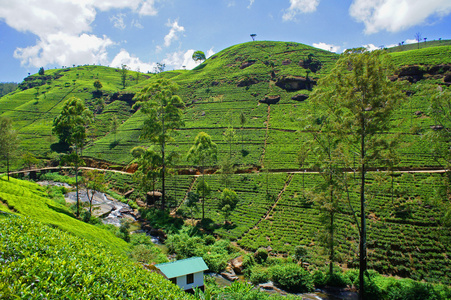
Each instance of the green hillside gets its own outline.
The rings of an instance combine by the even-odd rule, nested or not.
[[[0,251],[2,255],[0,261],[0,298],[5,299],[149,299],[194,299],[157,273],[150,272],[131,262],[127,257],[111,252],[109,248],[95,242],[87,240],[36,221],[30,218],[0,214]]]
[[[45,188],[37,184],[12,178],[8,181],[5,177],[0,177],[0,201],[10,209],[19,214],[26,216],[43,223],[57,227],[62,230],[94,242],[102,244],[118,252],[123,253],[129,250],[129,245],[121,239],[116,237],[114,234],[108,231],[80,221],[74,218],[73,214],[66,206],[49,199]]]
[[[61,70],[46,70],[45,78],[33,74],[19,90],[0,98],[0,115],[12,118],[21,138],[21,149],[30,151],[43,158],[53,157],[57,138],[51,135],[52,121],[59,113],[65,100],[73,96],[81,98],[92,111],[96,111],[94,123],[89,126],[89,140],[83,151],[84,156],[124,166],[131,162],[130,150],[137,145],[151,146],[139,138],[144,118],[143,113],[132,109],[134,94],[157,78],[169,78],[180,86],[179,94],[186,105],[184,112],[185,126],[167,147],[167,151],[181,154],[176,164],[181,174],[170,177],[166,183],[172,209],[178,208],[179,215],[188,218],[191,214],[182,202],[187,191],[196,189],[200,180],[187,173],[191,165],[185,157],[197,134],[202,131],[209,133],[219,149],[218,162],[228,156],[231,147],[233,161],[238,170],[231,178],[230,187],[239,195],[239,203],[230,216],[230,226],[224,226],[224,216],[217,206],[225,180],[217,173],[205,177],[213,192],[206,201],[207,215],[215,225],[212,232],[235,241],[244,249],[253,250],[269,246],[273,254],[290,255],[296,245],[306,245],[314,256],[313,263],[321,266],[325,260],[321,238],[322,227],[318,207],[310,203],[307,192],[323,180],[310,167],[316,160],[310,156],[301,168],[298,159],[301,144],[312,139],[311,133],[303,130],[302,121],[306,113],[306,103],[318,79],[329,73],[339,55],[293,42],[251,42],[229,47],[214,55],[191,71],[181,70],[150,74],[128,73],[126,89],[122,88],[119,70],[100,66],[83,66]],[[431,98],[439,90],[449,90],[451,67],[451,45],[390,53],[397,68],[391,79],[403,82],[407,100],[396,109],[391,120],[392,128],[386,135],[399,134],[399,160],[392,174],[373,164],[368,175],[368,227],[369,267],[383,273],[432,282],[451,283],[451,236],[446,215],[450,208],[446,192],[446,173],[432,171],[443,168],[434,156],[427,137],[437,125],[431,116]],[[355,267],[358,263],[358,234],[351,210],[346,202],[339,217],[337,259],[343,267]],[[110,174],[107,179],[119,191],[124,193],[135,188],[132,199],[142,197],[130,175]],[[359,204],[358,193],[355,189],[359,178],[353,177],[348,201],[356,208]],[[229,126],[236,130],[236,140],[230,146],[224,139],[224,133]],[[113,114],[122,122],[116,135],[112,133],[109,124]],[[103,83],[102,93],[96,92],[93,83],[97,78]],[[243,112],[247,121],[242,128],[239,117]],[[219,168],[219,163],[211,163],[212,172]],[[99,98],[104,100],[104,107],[98,107]],[[44,83],[39,89],[31,86]],[[200,218],[200,212],[195,212],[195,218]]]

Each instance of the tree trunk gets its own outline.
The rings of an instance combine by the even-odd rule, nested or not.
[[[77,213],[77,217],[78,219],[80,215],[79,208],[79,194],[78,177],[78,163],[77,161],[75,168],[76,184],[76,192],[77,204],[77,208],[76,215]]]
[[[361,225],[360,240],[359,275],[360,288],[359,289],[359,300],[364,300],[365,298],[364,276],[367,268],[366,242],[366,227],[365,204],[365,166],[365,131],[365,127],[363,121],[362,122],[363,128],[361,138],[361,187],[360,193],[361,211]]]
[[[165,119],[164,111],[164,107],[162,107],[162,143],[161,147],[162,155],[162,199],[161,208],[163,212],[165,209],[165,134],[164,117]]]
[[[9,155],[8,152],[6,156],[7,164],[7,176],[9,182],[10,179],[10,174],[9,176],[10,171],[9,164]]]

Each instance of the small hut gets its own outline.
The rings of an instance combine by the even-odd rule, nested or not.
[[[175,284],[177,284],[181,288],[186,291],[190,291],[197,287],[203,290],[204,286],[203,275],[208,268],[204,261],[202,257],[194,257],[190,258],[167,263],[160,264],[154,265],[160,272],[164,276]]]

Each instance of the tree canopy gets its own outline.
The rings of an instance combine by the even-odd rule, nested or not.
[[[324,133],[329,137],[324,140],[316,139],[320,146],[328,153],[335,153],[335,158],[331,156],[331,166],[339,164],[340,159],[344,164],[346,157],[350,158],[357,154],[359,159],[360,185],[360,214],[361,220],[359,229],[360,233],[360,283],[364,282],[364,275],[366,271],[367,259],[366,248],[365,175],[368,165],[377,162],[386,164],[395,143],[385,134],[392,125],[390,121],[393,109],[404,96],[397,83],[390,81],[388,77],[393,74],[394,68],[387,54],[381,51],[368,52],[363,48],[347,50],[340,58],[332,71],[318,82],[318,86],[312,94],[310,100],[312,107],[311,124],[313,132],[323,126]],[[364,297],[364,285],[360,284],[360,300]],[[324,141],[332,141],[331,148]]]
[[[200,62],[200,63],[206,60],[206,57],[204,52],[200,51],[195,51],[192,56],[192,59],[196,62]]]
[[[185,105],[181,98],[177,95],[178,85],[166,79],[159,79],[143,89],[134,96],[136,101],[134,108],[141,108],[141,110],[146,116],[141,134],[141,139],[147,139],[151,142],[160,146],[161,154],[161,165],[162,169],[161,173],[162,183],[162,210],[165,206],[165,186],[166,164],[166,158],[165,147],[167,142],[172,140],[172,135],[176,133],[175,130],[185,125],[182,118]],[[169,157],[173,158],[175,154],[170,154]]]
[[[90,122],[92,114],[84,105],[83,101],[78,98],[73,97],[67,100],[60,114],[54,119],[53,124],[52,132],[58,136],[61,143],[71,146],[73,145],[78,148],[82,148],[87,135],[86,132],[86,127]]]
[[[10,118],[0,116],[0,157],[6,160],[8,179],[9,181],[9,171],[10,161],[14,154],[18,145],[18,140],[16,131],[12,127],[12,122]]]

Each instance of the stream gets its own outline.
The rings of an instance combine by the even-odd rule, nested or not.
[[[131,223],[136,223],[139,216],[139,212],[135,210],[125,203],[123,203],[104,193],[99,192],[95,192],[92,203],[92,214],[95,216],[100,218],[104,224],[111,224],[118,227],[121,225],[121,220],[125,219]],[[79,189],[79,199],[87,208],[89,205],[89,200],[85,189]],[[66,202],[71,204],[76,203],[77,200],[75,191],[64,194]],[[48,185],[63,186],[68,188],[72,187],[64,183],[48,181],[41,181],[36,183],[44,186]]]
[[[136,211],[127,204],[123,203],[104,193],[96,192],[93,198],[93,215],[99,217],[104,224],[111,224],[118,227],[120,226],[121,220],[125,219],[134,225],[139,229],[136,232],[142,231],[138,220],[140,216],[138,211]],[[358,299],[357,293],[348,291],[341,289],[329,289],[321,290],[317,289],[314,293],[296,294],[307,300],[351,300]],[[218,285],[223,286],[229,286],[232,282],[221,275],[214,273],[210,273],[209,275],[213,277]],[[259,288],[268,292],[269,293],[278,293],[285,294],[287,293],[273,286],[271,282],[259,286]],[[82,203],[89,205],[89,200],[86,191],[85,189],[79,190],[79,198]],[[65,199],[67,203],[76,203],[76,192],[70,192],[65,195]],[[70,188],[67,184],[49,181],[37,182],[41,185],[52,185],[63,186]],[[155,244],[160,244],[159,238],[151,235],[147,232],[146,232],[152,239]],[[239,280],[243,281],[245,280],[243,276],[238,276]]]

